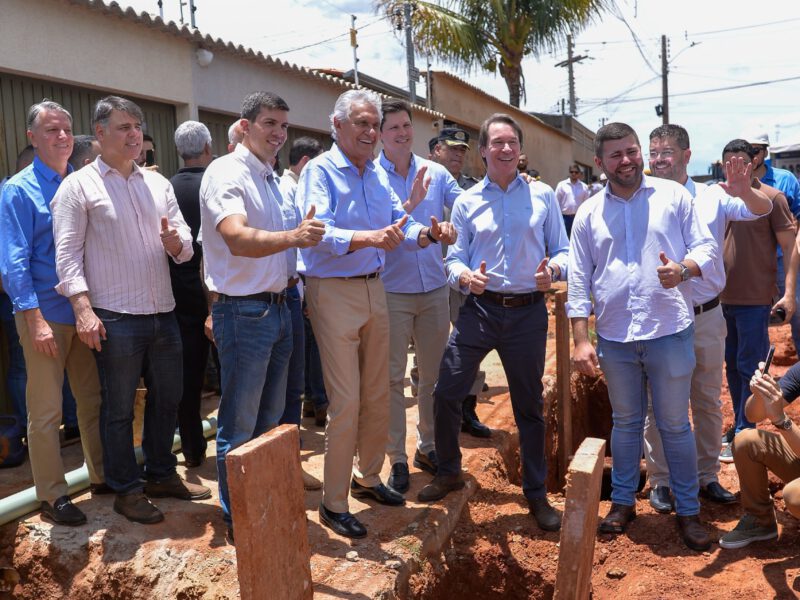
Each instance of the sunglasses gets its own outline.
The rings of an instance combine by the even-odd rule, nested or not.
[[[570,174],[577,174],[580,172],[578,171],[569,171]]]

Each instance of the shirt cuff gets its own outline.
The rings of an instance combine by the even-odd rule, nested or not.
[[[354,233],[354,230],[348,230],[333,227],[332,230],[332,247],[334,254],[341,256],[348,254],[350,251],[350,247]]]
[[[84,277],[76,277],[60,282],[56,287],[56,291],[63,296],[69,298],[81,293],[88,292],[88,286]]]
[[[12,299],[13,308],[15,313],[28,310],[39,308],[38,298],[35,293],[31,293],[20,296],[13,296]]]
[[[591,313],[591,301],[567,301],[566,306],[567,314],[568,318],[588,318]]]
[[[189,261],[193,256],[193,249],[191,240],[187,240],[183,239],[182,242],[182,248],[180,253],[175,257],[167,252],[175,264],[180,264]]]

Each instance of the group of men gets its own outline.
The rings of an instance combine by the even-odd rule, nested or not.
[[[333,147],[327,151],[308,137],[295,142],[283,176],[274,170],[289,127],[289,105],[273,92],[254,92],[244,99],[240,119],[231,126],[229,154],[213,159],[209,130],[193,120],[180,125],[174,137],[185,167],[169,182],[155,170],[141,167],[143,114],[135,103],[112,95],[97,102],[92,120],[95,138],[81,142],[87,154],[76,169],[67,162],[74,149],[70,113],[52,101],[32,106],[26,130],[36,153],[33,163],[4,185],[0,199],[0,271],[14,308],[28,370],[28,439],[37,493],[45,516],[59,523],[80,524],[86,517],[69,499],[57,445],[64,369],[72,382],[93,494],[115,493],[114,509],[135,522],[152,523],[164,518],[148,497],[207,498],[211,490],[179,478],[170,445],[178,424],[188,467],[201,465],[206,451],[198,412],[209,337],[218,352],[221,386],[216,450],[220,504],[232,538],[233,526],[225,464],[227,453],[280,423],[300,423],[307,340],[318,349],[324,385],[325,457],[319,520],[338,534],[358,539],[368,531],[349,510],[349,495],[390,506],[403,506],[410,481],[406,443],[404,378],[410,341],[416,353],[418,416],[414,467],[434,475],[417,499],[433,502],[464,486],[458,430],[491,435],[474,413],[480,361],[494,349],[503,363],[520,437],[523,494],[540,529],[558,530],[562,515],[547,502],[542,385],[548,318],[544,294],[555,281],[568,280],[577,369],[590,375],[602,366],[614,411],[612,505],[599,531],[619,534],[633,518],[643,431],[655,510],[677,513],[679,530],[688,547],[704,551],[712,542],[699,520],[699,494],[725,504],[736,500],[718,481],[722,423],[719,402],[723,355],[728,359],[728,376],[738,417],[773,418],[778,401],[744,409],[751,384],[758,399],[777,394],[774,381],[745,360],[739,333],[782,308],[788,319],[794,311],[795,277],[794,224],[785,197],[753,178],[755,150],[745,140],[733,140],[723,151],[728,181],[702,190],[685,173],[691,150],[685,129],[667,124],[650,135],[650,176],[646,176],[638,135],[624,123],[607,124],[596,134],[595,163],[608,179],[607,188],[589,197],[577,164],[558,191],[518,171],[524,135],[513,117],[495,113],[481,125],[477,144],[487,175],[471,182],[461,172],[470,137],[461,129],[444,129],[430,148],[432,161],[413,154],[413,110],[409,103],[354,89],[339,96],[330,118]],[[783,246],[786,276],[785,296],[772,307],[774,281],[746,279],[769,258],[774,268],[776,242]],[[143,440],[144,470],[136,464],[132,443],[133,404],[140,376],[148,387]],[[757,319],[739,315],[752,305],[749,293],[766,297]],[[759,257],[737,258],[736,244],[759,245]],[[589,339],[588,317],[596,315],[597,350]],[[392,468],[386,485],[379,476],[387,454]],[[695,434],[688,421],[691,400]],[[314,332],[307,338],[304,315]]]

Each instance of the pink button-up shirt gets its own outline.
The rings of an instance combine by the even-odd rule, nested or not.
[[[74,173],[64,180],[51,204],[56,252],[56,269],[59,280],[56,290],[67,298],[87,291],[93,307],[129,314],[151,314],[171,311],[175,306],[170,280],[167,253],[161,242],[161,217],[168,216],[170,227],[177,230],[183,243],[182,251],[174,259],[178,264],[192,257],[191,233],[179,209],[171,184],[160,174],[136,167],[127,179],[98,157],[95,162]]]

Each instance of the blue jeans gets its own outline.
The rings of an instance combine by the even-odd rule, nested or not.
[[[744,409],[746,401],[750,394],[749,382],[758,366],[758,362],[765,359],[769,349],[768,321],[771,307],[767,305],[757,306],[744,306],[723,304],[723,314],[726,320],[727,332],[725,348],[726,375],[734,410],[736,434],[744,429],[754,428],[755,424],[747,420]]]
[[[217,445],[217,465],[220,503],[227,523],[232,523],[225,459],[228,452],[257,437],[277,425],[284,410],[289,360],[292,350],[292,328],[290,310],[285,304],[272,304],[261,301],[222,296],[212,307],[214,337],[219,354],[221,370],[221,396],[218,414]]]
[[[299,426],[301,422],[301,412],[302,406],[301,397],[304,391],[305,383],[305,330],[303,320],[302,302],[297,285],[288,289],[286,302],[290,311],[292,328],[292,347],[288,370],[285,404],[284,411],[279,421],[280,424],[295,424]]]
[[[142,443],[145,477],[152,480],[161,480],[174,476],[177,460],[172,450],[178,406],[182,393],[182,348],[179,328],[173,312],[144,315],[124,314],[97,308],[95,312],[105,326],[107,339],[101,342],[101,352],[94,351],[101,386],[102,402],[100,414],[100,431],[106,482],[118,494],[140,492],[143,488],[132,442],[135,398],[140,377],[143,375],[147,390]]]
[[[790,320],[791,330],[791,336],[797,352],[800,354],[800,314],[796,311]],[[782,297],[785,293],[785,273],[782,256],[779,256],[777,260],[777,271],[776,275],[779,292],[779,296]],[[797,289],[796,300],[798,307],[800,307],[800,285]]]
[[[629,506],[634,505],[643,448],[643,429],[648,407],[648,385],[651,390],[656,425],[661,435],[671,486],[675,497],[677,514],[683,516],[699,514],[697,462],[695,442],[688,415],[691,377],[695,366],[694,341],[694,325],[682,331],[658,338],[624,343],[611,341],[598,337],[597,355],[607,382],[613,413],[611,448],[613,461],[612,476],[612,502]]]

